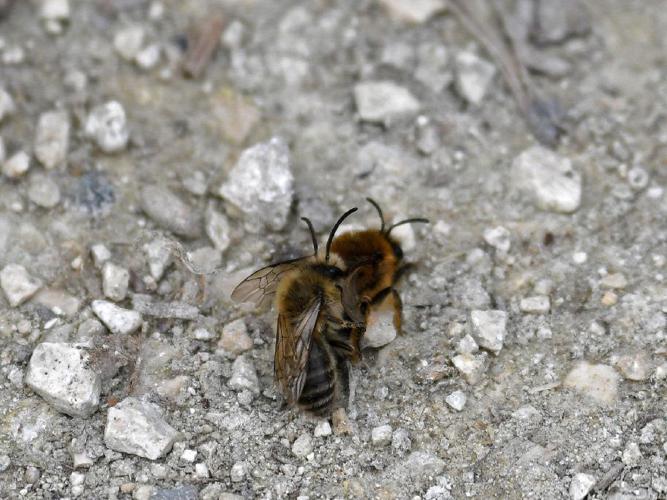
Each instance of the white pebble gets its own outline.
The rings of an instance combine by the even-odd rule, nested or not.
[[[112,333],[126,335],[134,332],[142,325],[142,317],[138,312],[121,308],[110,302],[102,300],[94,300],[91,305],[92,309],[95,314],[107,327]]]
[[[70,122],[68,114],[64,111],[50,111],[41,114],[38,121],[35,140],[34,151],[36,157],[43,166],[48,169],[52,169],[65,162],[68,150],[70,130]]]
[[[0,124],[7,117],[11,115],[15,112],[16,108],[13,98],[11,96],[4,88],[0,87]]]
[[[445,402],[456,411],[461,411],[464,407],[467,400],[466,394],[462,390],[457,390],[446,397]]]
[[[157,405],[132,397],[128,397],[113,407],[109,408],[104,436],[105,445],[115,451],[127,453],[154,460],[163,456],[169,451],[178,436],[178,432],[165,421]]]
[[[91,248],[91,255],[93,259],[94,264],[98,269],[102,267],[106,261],[108,261],[111,257],[111,253],[107,247],[103,243],[94,244]]]
[[[121,301],[126,298],[128,290],[130,275],[128,270],[113,263],[107,261],[104,265],[102,273],[103,285],[103,292],[106,297],[114,301]]]
[[[72,344],[43,342],[34,349],[31,357],[25,379],[26,384],[30,387],[56,409],[71,416],[89,417],[98,409],[101,390],[101,376],[91,368],[91,361],[87,352],[83,349]]]
[[[213,244],[220,252],[224,252],[228,248],[231,241],[230,234],[230,226],[226,216],[214,209],[210,209],[206,211],[205,230],[207,235]]]
[[[600,403],[611,403],[616,400],[618,391],[619,376],[611,366],[601,364],[593,365],[583,361],[579,363],[568,373],[563,382],[563,386],[573,388],[578,392]]]
[[[312,439],[309,433],[303,433],[295,440],[292,446],[292,451],[296,456],[301,458],[305,457],[311,453],[313,449]]]
[[[402,116],[417,114],[421,107],[419,102],[409,90],[390,81],[370,81],[356,84],[354,88],[354,95],[357,109],[361,119],[368,122],[374,122],[387,124],[393,120]]]
[[[470,334],[466,334],[459,342],[457,345],[457,352],[464,354],[470,354],[478,352],[479,348],[478,344]]]
[[[233,465],[230,471],[230,478],[232,482],[239,482],[243,480],[246,475],[246,465],[242,462],[237,462],[233,464]]]
[[[577,210],[581,204],[582,186],[581,175],[573,169],[571,160],[541,146],[534,146],[520,153],[514,160],[512,167],[512,175],[517,188],[530,196],[538,207],[544,210],[562,213],[571,213]]]
[[[652,369],[652,364],[648,355],[644,352],[638,352],[621,356],[616,360],[615,365],[626,379],[634,381],[643,381],[649,379]]]
[[[509,231],[505,228],[501,226],[498,226],[494,228],[488,228],[484,230],[483,237],[487,244],[500,251],[506,254],[509,250],[511,245],[511,236]]]
[[[240,355],[234,362],[232,366],[232,374],[228,383],[229,387],[238,391],[248,390],[255,394],[259,394],[259,382],[254,365],[251,360],[247,359],[244,355]]]
[[[28,196],[31,201],[37,205],[44,208],[53,208],[59,203],[61,198],[59,186],[52,178],[43,174],[32,174],[28,187]]]
[[[413,23],[420,24],[425,22],[437,13],[445,9],[446,5],[444,0],[379,0],[388,10],[392,15],[399,19]]]
[[[314,433],[314,437],[323,437],[331,435],[332,429],[328,421],[326,420],[321,420],[315,428]]]
[[[550,308],[550,300],[548,296],[542,295],[538,295],[536,296],[522,298],[519,306],[522,312],[534,314],[545,314],[549,312]]]
[[[473,310],[470,314],[471,333],[479,345],[481,347],[491,351],[497,355],[502,349],[506,333],[506,327],[507,315],[504,311],[496,310]]]
[[[195,476],[198,478],[203,479],[207,479],[210,477],[210,473],[208,468],[206,464],[204,463],[198,463],[196,464],[195,465]]]
[[[371,440],[374,446],[378,447],[382,447],[387,445],[391,442],[392,436],[392,427],[389,425],[384,425],[373,428],[371,432]]]
[[[23,266],[16,264],[8,264],[0,272],[0,285],[11,307],[16,307],[32,297],[42,286],[42,281],[31,276]]]
[[[394,315],[393,310],[372,310],[369,315],[365,332],[361,339],[361,348],[380,348],[390,343],[396,338],[397,334],[393,320]]]
[[[121,57],[128,61],[133,61],[141,49],[143,45],[145,34],[145,30],[140,26],[136,25],[123,28],[115,34],[113,44],[115,49]]]
[[[171,262],[171,248],[166,240],[158,238],[144,245],[143,249],[148,261],[149,270],[151,277],[158,281],[161,279],[165,271]]]
[[[86,136],[95,141],[99,148],[106,153],[114,153],[125,149],[129,139],[129,132],[127,126],[127,121],[125,111],[120,103],[116,101],[110,101],[104,104],[96,106],[90,113],[87,118],[85,124],[85,132]]]
[[[624,289],[628,283],[626,277],[621,273],[615,273],[605,276],[600,282],[600,287],[608,289]]]
[[[626,465],[632,467],[638,465],[643,456],[639,447],[637,443],[633,442],[629,442],[626,446],[622,454],[621,461]]]
[[[455,59],[455,81],[456,89],[463,98],[471,104],[476,105],[480,104],[487,92],[496,72],[495,66],[486,60],[481,58],[475,54],[470,52],[460,52]]]
[[[197,455],[197,451],[195,450],[189,449],[185,449],[182,453],[180,459],[186,462],[193,463],[196,459]]]
[[[242,353],[252,348],[254,343],[248,333],[244,318],[240,318],[227,324],[223,327],[220,341],[218,343],[218,347],[223,349],[225,351],[237,355]]]
[[[570,498],[573,500],[583,500],[588,494],[596,483],[596,478],[590,474],[578,473],[572,478],[569,489]]]
[[[461,374],[470,385],[475,385],[480,382],[485,372],[486,366],[486,354],[484,353],[479,355],[463,354],[459,354],[451,359],[454,365]]]
[[[24,175],[30,169],[30,156],[24,151],[18,151],[4,162],[2,166],[2,171],[5,176],[11,179],[16,179]]]
[[[161,47],[157,44],[150,44],[138,52],[135,57],[135,61],[138,66],[143,69],[148,70],[152,69],[159,63],[161,54]]]
[[[579,265],[584,264],[587,260],[588,257],[586,252],[580,251],[579,252],[575,252],[572,257],[574,263]]]

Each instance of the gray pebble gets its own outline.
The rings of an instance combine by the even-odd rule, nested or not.
[[[463,98],[471,104],[475,105],[479,105],[485,96],[492,81],[496,73],[496,69],[494,65],[471,52],[460,52],[455,59],[455,81],[456,89]]]
[[[234,362],[232,366],[232,374],[228,383],[229,387],[237,391],[248,390],[256,394],[260,392],[258,377],[253,363],[243,355],[240,355]]]
[[[198,238],[201,234],[201,222],[199,217],[193,209],[167,188],[149,185],[143,188],[141,192],[141,206],[145,213],[159,225],[172,232],[180,236],[187,238]]]
[[[97,145],[103,152],[110,153],[115,153],[124,150],[129,140],[129,133],[125,111],[121,104],[116,101],[110,101],[92,109],[85,122],[85,133],[90,139],[94,140]]]
[[[35,156],[45,168],[52,169],[66,161],[69,143],[70,123],[68,114],[64,111],[49,111],[40,115],[37,126],[34,148],[34,152]]]
[[[416,114],[422,106],[409,90],[390,81],[370,81],[357,84],[354,89],[354,95],[357,109],[361,119],[365,121],[388,124],[393,120],[401,117]]]
[[[16,307],[30,298],[42,287],[42,283],[39,279],[32,277],[24,267],[18,264],[7,264],[0,272],[0,285],[11,307]]]
[[[44,208],[54,208],[60,201],[61,197],[60,190],[57,183],[49,177],[41,174],[37,174],[31,176],[28,188],[28,196],[31,201],[37,205]]]
[[[91,305],[93,311],[96,315],[112,333],[123,335],[129,334],[137,330],[142,325],[142,317],[138,312],[121,308],[110,302],[102,300],[94,300]]]
[[[125,299],[127,295],[130,275],[128,270],[108,261],[104,264],[102,274],[103,288],[103,292],[106,297],[114,301],[121,301]]]
[[[16,179],[23,176],[30,169],[30,156],[24,151],[18,151],[13,155],[2,163],[2,173],[7,177],[11,179]]]

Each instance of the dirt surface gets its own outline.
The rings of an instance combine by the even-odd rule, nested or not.
[[[0,2],[0,270],[0,496],[4,498],[419,498],[584,498],[655,499],[667,497],[667,73],[667,10],[660,0],[563,2],[563,10],[524,0],[519,5],[540,10],[523,20],[525,50],[533,50],[533,83],[562,102],[562,136],[552,152],[532,136],[495,59],[449,8],[437,9],[422,19],[416,7],[440,1],[114,1],[64,2]],[[328,425],[286,408],[273,382],[274,311],[258,312],[230,301],[230,289],[253,268],[310,252],[310,237],[298,217],[310,216],[321,239],[341,212],[358,205],[350,225],[377,227],[379,218],[364,197],[377,199],[389,220],[421,215],[432,222],[401,230],[407,260],[416,264],[398,286],[404,303],[404,334],[382,348],[365,350],[363,362],[354,367],[347,433],[338,420]],[[140,408],[149,422],[110,438],[110,409]],[[39,376],[49,361],[31,353],[39,343],[66,343],[67,367],[59,357]],[[74,386],[100,394],[78,393],[87,404],[57,403]],[[134,447],[150,444],[152,451],[128,452],[119,441],[135,436]],[[184,77],[184,61],[202,75]]]

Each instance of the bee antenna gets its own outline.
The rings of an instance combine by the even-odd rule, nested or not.
[[[374,206],[378,213],[381,221],[381,225],[380,232],[384,232],[385,224],[383,213],[380,207],[376,201],[369,197],[365,199]]]
[[[326,246],[325,262],[328,262],[330,253],[330,248],[334,238],[334,236],[338,228],[344,220],[350,215],[358,210],[356,207],[349,210],[342,215],[337,221],[334,225],[330,233],[327,241]]]
[[[301,221],[302,219],[308,226],[310,233],[314,249],[314,255],[317,255],[318,251],[318,245],[316,236],[311,220],[306,217],[301,217]]]
[[[409,223],[427,223],[431,222],[427,219],[425,218],[409,218],[411,219],[406,219],[398,222],[389,227],[385,233],[388,236],[392,230],[398,226]]]

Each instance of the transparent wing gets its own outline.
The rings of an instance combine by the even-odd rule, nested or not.
[[[239,303],[248,302],[255,303],[256,306],[263,307],[272,301],[275,293],[282,277],[288,272],[294,269],[303,258],[299,258],[267,266],[256,271],[246,278],[236,286],[231,295],[232,300]]]
[[[288,401],[292,404],[298,401],[306,381],[308,360],[314,331],[316,326],[323,301],[322,297],[316,297],[308,305],[304,312],[295,324],[282,314],[278,315],[276,345],[274,359],[274,367],[275,377]]]

